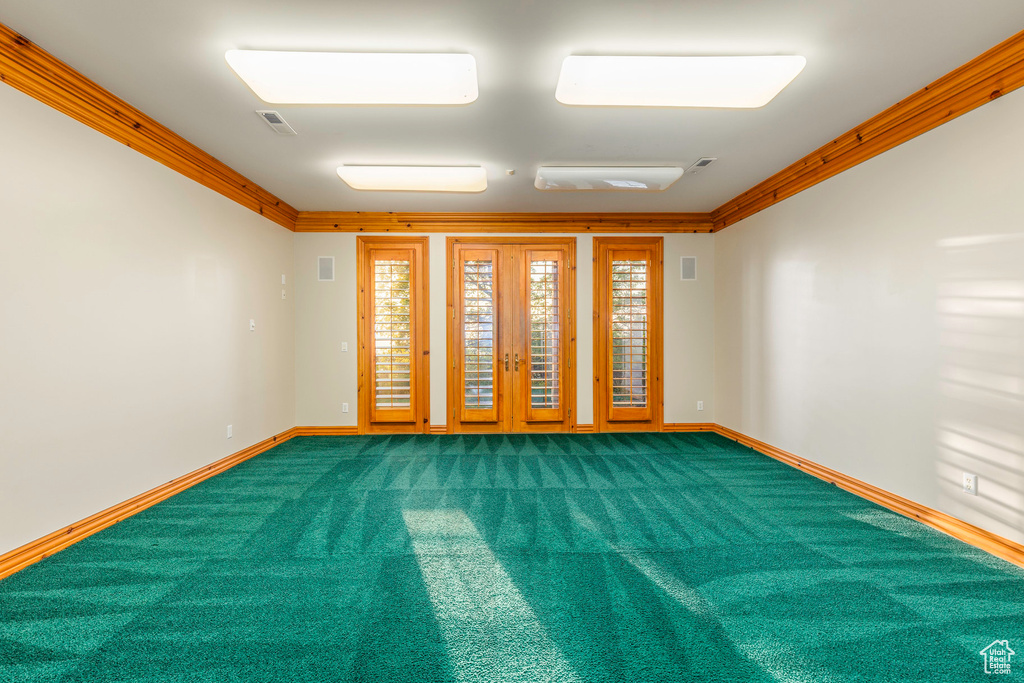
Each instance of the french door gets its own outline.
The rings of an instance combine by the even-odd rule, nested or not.
[[[573,317],[575,289],[575,241],[571,238],[511,238],[493,241],[448,238],[449,285],[448,384],[449,432],[569,432],[572,425],[572,410],[575,398]]]
[[[597,431],[659,431],[663,425],[662,344],[663,241],[661,237],[594,237],[594,383],[595,427]]]

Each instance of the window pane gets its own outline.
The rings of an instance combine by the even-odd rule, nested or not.
[[[373,262],[374,274],[374,400],[377,408],[408,408],[411,402],[410,380],[411,376],[410,264],[407,260],[382,260]]]
[[[532,408],[559,408],[559,354],[560,350],[558,262],[553,260],[539,260],[530,262],[530,399]]]
[[[647,362],[648,330],[647,290],[648,272],[646,260],[612,260],[612,332],[611,336],[612,370],[612,406],[617,407],[646,407],[648,370]]]
[[[464,263],[463,309],[464,347],[463,351],[464,373],[464,399],[466,408],[483,409],[493,408],[494,318],[493,265],[490,260],[469,260]]]

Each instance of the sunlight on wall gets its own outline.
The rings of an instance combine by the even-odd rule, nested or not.
[[[462,510],[405,510],[403,515],[424,580],[432,601],[440,630],[445,639],[452,668],[459,681],[499,681],[504,682],[575,681],[579,679],[472,522]]]
[[[937,287],[936,309],[941,358],[938,378],[940,393],[936,436],[938,455],[936,470],[945,507],[956,516],[1017,540],[1024,532],[1024,337],[1024,234],[1005,234],[943,239],[939,242],[944,278]],[[979,475],[978,496],[970,496],[962,492],[962,476],[965,472]]]

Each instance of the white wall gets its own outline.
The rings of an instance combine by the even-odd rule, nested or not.
[[[301,233],[295,234],[297,415],[299,426],[349,426],[357,424],[356,404],[357,398],[356,235],[333,233],[321,234]],[[665,236],[665,422],[712,422],[714,413],[714,264],[712,235],[681,234]],[[429,244],[430,274],[431,424],[446,425],[446,290],[445,235],[431,235]],[[577,236],[577,423],[593,424],[592,236]],[[336,282],[317,282],[316,271],[317,256],[334,256],[336,260]],[[698,281],[680,282],[679,260],[682,255],[698,257]],[[704,400],[705,411],[696,411],[696,400]],[[341,413],[342,402],[350,403],[350,413]],[[349,353],[340,352],[343,340],[349,343]]]
[[[299,426],[355,426],[358,422],[357,392],[358,370],[356,235],[337,233],[296,233],[294,237],[294,261],[296,308],[295,331],[296,357],[296,419]],[[317,261],[320,256],[335,257],[335,281],[318,281]],[[349,413],[342,413],[342,403],[349,403]],[[348,352],[342,352],[342,343],[348,343]]]
[[[292,235],[285,229],[13,89],[0,86],[0,107],[6,122],[0,130],[0,504],[0,554],[295,425],[293,297],[281,300],[281,276],[286,274],[291,289]],[[234,438],[226,439],[226,425],[233,424]],[[248,332],[249,318],[256,319],[256,332]]]
[[[1013,539],[1024,542],[1024,201],[1024,134],[1024,91],[1016,91],[716,234],[716,417],[721,424]],[[963,471],[980,474],[980,497],[965,496],[960,489]]]
[[[664,248],[664,422],[672,423],[715,422],[715,403],[714,380],[715,348],[714,324],[715,318],[715,236],[710,234],[665,235]],[[681,261],[682,256],[694,256],[697,260],[697,281],[681,281]],[[704,411],[697,411],[697,401],[703,401]]]

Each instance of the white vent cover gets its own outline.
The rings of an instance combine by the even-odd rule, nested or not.
[[[686,281],[696,280],[696,257],[691,257],[683,256],[681,259],[681,280]]]
[[[318,281],[335,281],[335,270],[334,272],[335,258],[332,256],[320,256],[318,259]]]
[[[256,113],[277,133],[283,135],[297,135],[296,131],[289,125],[277,111],[269,110],[257,110]]]
[[[717,160],[717,157],[702,157],[688,168],[686,172],[692,174],[697,173],[705,168]]]

